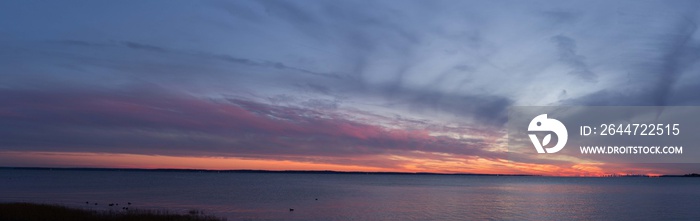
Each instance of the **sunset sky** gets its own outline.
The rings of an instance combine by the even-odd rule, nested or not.
[[[594,163],[577,160],[541,160],[534,155],[518,157],[524,161],[509,161],[505,127],[509,106],[694,106],[700,104],[700,36],[698,30],[700,2],[696,1],[557,1],[342,1],[320,0],[280,1],[138,1],[0,1],[0,166],[313,170],[528,174],[586,176],[609,174],[679,174],[700,172],[698,164],[632,164]]]

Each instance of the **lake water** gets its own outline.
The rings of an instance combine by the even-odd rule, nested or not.
[[[251,173],[212,173],[190,172],[43,170],[0,169],[0,202],[34,202],[66,205],[74,207],[104,210],[118,208],[106,206],[110,203],[119,203],[119,208],[132,201],[131,208],[152,209],[166,209],[183,213],[190,209],[202,209],[206,214],[226,217],[230,220],[569,220],[596,220],[603,219],[626,220],[700,220],[700,178],[650,178],[638,177],[604,178],[519,177],[489,176],[421,175]]]

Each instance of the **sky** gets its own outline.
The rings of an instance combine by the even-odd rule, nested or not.
[[[700,2],[694,1],[412,1],[248,0],[220,1],[27,1],[0,1],[0,166],[311,170],[527,174],[577,176],[593,176],[607,174],[682,174],[700,171],[698,164],[636,164],[594,163],[576,160],[509,160],[505,127],[509,106],[694,106],[700,104],[700,37],[698,32]]]

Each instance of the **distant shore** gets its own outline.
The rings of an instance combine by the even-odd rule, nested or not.
[[[195,172],[218,173],[288,173],[311,174],[366,174],[389,175],[456,175],[479,176],[538,176],[540,175],[517,174],[490,174],[468,173],[443,173],[421,172],[374,172],[352,171],[342,171],[320,170],[252,170],[247,169],[231,170],[221,170],[199,169],[151,169],[129,168],[62,168],[40,167],[0,167],[0,170],[4,169],[27,170],[63,170],[86,171],[128,171],[161,172]]]
[[[144,221],[223,221],[227,219],[213,216],[205,215],[200,210],[192,210],[185,214],[180,214],[167,211],[157,210],[139,210],[117,211],[100,211],[85,209],[80,209],[57,205],[26,203],[0,203],[0,220],[27,221],[44,221],[48,220],[57,221]]]
[[[197,169],[151,169],[129,168],[62,168],[40,167],[0,167],[0,170],[54,170],[77,171],[131,171],[154,172],[189,172],[212,173],[277,173],[300,174],[365,174],[388,175],[447,175],[470,176],[524,176],[547,177],[549,176],[526,174],[491,174],[469,173],[444,173],[422,172],[374,172],[352,171],[311,170],[255,170],[249,169],[227,170]],[[641,174],[612,175],[602,176],[591,176],[594,177],[700,177],[700,174],[696,173],[692,173],[690,174],[672,174],[653,176]],[[559,176],[551,176],[555,178]]]

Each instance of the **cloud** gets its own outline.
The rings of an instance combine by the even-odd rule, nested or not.
[[[596,81],[597,77],[596,74],[591,71],[589,67],[585,62],[585,57],[581,55],[577,54],[576,47],[576,41],[569,37],[562,35],[552,36],[552,41],[556,44],[559,55],[559,60],[564,63],[568,65],[573,69],[570,73],[578,76],[584,79],[592,81]]]
[[[109,5],[97,4],[53,4],[42,7],[20,3],[0,3],[0,22],[0,39],[0,103],[0,141],[3,149],[49,151],[92,151],[149,154],[198,155],[224,155],[326,162],[349,162],[363,156],[361,164],[398,166],[407,160],[389,160],[391,156],[425,158],[429,169],[441,161],[474,169],[459,159],[487,158],[495,161],[504,158],[498,148],[509,105],[698,105],[698,51],[696,3],[633,2],[625,1],[603,4],[584,2],[551,2],[544,4],[489,2],[421,1],[375,1],[369,2],[221,1],[192,3],[174,2],[165,8],[145,2]],[[540,161],[523,156],[521,168],[541,164],[565,167],[565,171],[578,171],[573,163]],[[492,162],[486,164],[499,167],[504,165]]]
[[[542,12],[542,15],[546,18],[550,20],[553,24],[559,25],[572,24],[578,20],[579,18],[579,14],[573,12],[562,10],[548,10],[550,11],[546,11]]]
[[[299,77],[291,79],[290,86],[296,85],[322,95],[334,96],[338,98],[347,97],[342,94],[332,94],[335,88],[342,90],[346,95],[375,97],[382,98],[382,104],[390,108],[399,108],[421,112],[428,111],[432,113],[448,113],[455,117],[470,119],[485,123],[502,125],[506,121],[505,108],[513,103],[510,99],[492,95],[468,95],[452,94],[433,89],[420,89],[408,88],[400,84],[392,85],[374,85],[360,79],[351,76],[326,73],[320,73],[294,67],[290,67],[282,63],[266,61],[259,62],[243,58],[236,58],[226,55],[219,55],[196,52],[188,52],[165,48],[158,46],[132,42],[123,42],[118,44],[108,43],[98,43],[70,40],[72,41],[61,41],[61,43],[77,46],[85,46],[105,48],[124,47],[137,50],[203,59],[210,59],[259,68],[281,70],[286,72],[307,73],[322,78],[314,78]],[[319,107],[334,109],[341,100],[336,99],[330,103],[325,99],[316,99],[312,98],[303,103]],[[165,64],[174,67],[162,68],[157,72],[163,72],[169,69],[176,69],[180,64]],[[144,64],[150,67],[153,64]],[[133,67],[133,62],[128,64]]]
[[[229,55],[221,54],[214,54],[202,52],[176,50],[148,44],[127,41],[119,43],[102,43],[73,40],[62,40],[56,42],[68,45],[90,47],[126,47],[131,49],[148,51],[150,52],[165,53],[207,59],[212,59],[243,65],[261,67],[284,70],[288,70],[301,73],[333,78],[344,78],[340,75],[335,73],[322,73],[286,65],[282,62],[266,61],[255,61],[250,59],[233,57]]]
[[[146,44],[137,43],[133,42],[130,42],[126,41],[128,42],[123,42],[123,45],[129,48],[141,50],[144,50],[158,52],[172,52],[170,51],[160,47]],[[81,44],[84,45],[94,45],[96,44],[91,44],[87,43],[89,44]]]
[[[0,117],[6,126],[0,130],[0,137],[6,137],[0,142],[3,150],[90,152],[223,156],[239,156],[271,158],[326,156],[346,157],[381,154],[401,154],[405,152],[420,151],[483,157],[497,157],[498,153],[489,153],[484,147],[490,145],[479,139],[459,139],[429,135],[428,131],[389,128],[362,121],[350,120],[342,114],[307,108],[281,106],[231,98],[224,100],[204,100],[186,95],[149,89],[133,89],[128,91],[79,91],[47,92],[4,90],[0,98],[3,108]]]
[[[700,44],[693,39],[698,27],[696,22],[688,19],[685,19],[677,25],[675,33],[671,33],[667,41],[663,46],[666,51],[662,57],[658,69],[658,78],[655,89],[652,93],[652,98],[655,105],[662,106],[666,104],[674,85],[690,64],[696,63],[700,57]]]
[[[437,92],[418,90],[400,89],[389,95],[390,101],[389,106],[406,107],[414,111],[428,113],[448,113],[458,118],[470,119],[481,124],[487,124],[501,126],[507,121],[507,107],[511,106],[513,102],[509,98],[503,97],[484,95],[470,95],[448,94]]]
[[[675,21],[675,25],[671,26],[671,31],[657,36],[649,43],[648,47],[653,48],[654,52],[646,51],[637,52],[638,60],[629,65],[629,70],[625,81],[617,82],[609,87],[583,96],[563,100],[562,104],[571,105],[614,106],[657,106],[680,105],[699,105],[698,101],[692,94],[700,93],[697,84],[698,78],[691,74],[698,70],[696,64],[700,56],[700,44],[694,36],[697,29],[696,22],[684,19]],[[688,81],[679,83],[678,81],[685,77]]]

